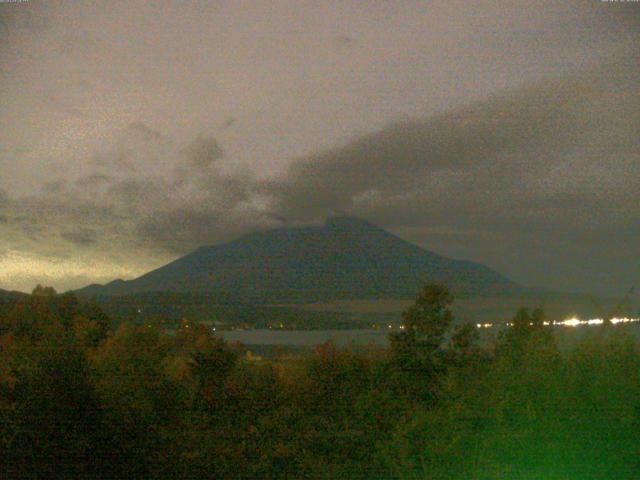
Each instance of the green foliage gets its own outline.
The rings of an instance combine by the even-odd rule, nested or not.
[[[410,419],[397,425],[395,434],[380,454],[401,478],[493,479],[502,478],[524,479],[547,478],[636,478],[640,464],[638,460],[640,424],[640,351],[636,342],[628,338],[589,338],[566,356],[560,355],[549,332],[528,321],[530,317],[522,309],[515,317],[523,321],[521,330],[508,330],[500,339],[493,356],[481,355],[448,371],[437,406],[418,409]]]
[[[397,377],[397,386],[401,389],[430,402],[434,401],[438,382],[446,368],[445,356],[442,350],[445,337],[453,321],[453,315],[450,307],[453,301],[453,297],[446,286],[435,284],[426,284],[417,297],[415,303],[403,312],[404,330],[398,333],[393,333],[389,335],[391,350],[396,371],[390,372]]]
[[[0,478],[62,478],[147,479],[188,478],[401,478],[432,479],[637,478],[640,463],[640,350],[637,341],[608,329],[595,330],[571,351],[560,353],[541,310],[520,309],[494,345],[478,347],[477,329],[470,325],[452,325],[451,296],[444,286],[427,286],[404,316],[406,331],[392,338],[391,348],[358,352],[328,343],[310,352],[264,361],[245,355],[242,347],[229,345],[201,324],[185,321],[172,336],[157,326],[124,324],[112,331],[110,319],[98,308],[41,286],[15,304],[0,320]]]
[[[446,286],[435,284],[427,284],[423,288],[413,305],[403,312],[404,323],[406,330],[405,337],[411,338],[418,348],[430,351],[436,350],[442,343],[445,335],[453,320],[453,315],[450,307],[453,302],[453,297]]]
[[[83,351],[76,345],[72,336],[60,326],[44,323],[42,327],[47,334],[23,337],[7,334],[0,341],[0,360],[3,366],[0,375],[0,472],[1,478],[76,478],[94,475],[104,467],[98,452],[102,443],[102,414],[91,381],[88,363]]]

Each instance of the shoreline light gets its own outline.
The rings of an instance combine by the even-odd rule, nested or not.
[[[562,321],[544,321],[543,326],[559,326],[572,327],[585,326],[602,325],[605,323],[603,318],[595,318],[586,320],[582,320],[576,317],[572,317]],[[640,322],[640,318],[619,317],[615,317],[610,320],[611,324],[615,325],[623,323],[636,323]],[[505,325],[508,327],[513,327],[513,322],[506,322],[505,324],[483,323],[477,323],[476,328],[481,329],[486,328],[490,328],[497,325]]]

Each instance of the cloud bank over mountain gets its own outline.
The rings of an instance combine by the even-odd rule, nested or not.
[[[633,48],[637,43],[637,12],[584,3],[583,7],[540,2],[524,7],[508,3],[499,9],[484,3],[472,11],[455,2],[424,7],[424,2],[375,5],[366,12],[355,3],[335,10],[308,7],[265,12],[259,8],[242,11],[223,3],[212,9],[162,2],[159,7],[117,2],[110,7],[29,6],[20,10],[2,4],[2,34],[12,48],[2,53],[0,136],[0,286],[25,289],[40,281],[65,288],[141,274],[199,246],[224,241],[253,230],[288,225],[319,223],[327,216],[343,213],[363,217],[423,246],[446,255],[483,262],[523,284],[614,293],[637,281],[640,156],[640,75]],[[137,32],[127,27],[135,18],[141,22]]]

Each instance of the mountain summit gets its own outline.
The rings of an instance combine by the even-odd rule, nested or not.
[[[209,292],[240,301],[281,302],[303,302],[338,299],[383,298],[412,298],[424,282],[435,281],[446,283],[455,292],[485,294],[517,290],[519,286],[484,265],[469,261],[450,259],[421,248],[361,219],[344,216],[329,218],[323,226],[280,228],[252,233],[226,243],[203,247],[162,267],[129,281],[117,280],[105,285],[90,285],[77,292],[84,295],[123,295],[146,292]]]

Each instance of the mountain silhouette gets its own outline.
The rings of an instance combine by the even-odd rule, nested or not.
[[[0,289],[0,300],[10,300],[24,297],[27,294],[21,293],[23,292],[4,290],[5,289]]]
[[[275,302],[316,301],[335,299],[385,298],[412,298],[426,281],[446,283],[455,293],[488,294],[512,292],[521,289],[518,285],[484,265],[469,261],[453,259],[438,255],[408,242],[372,224],[357,218],[342,216],[328,219],[323,226],[280,228],[248,234],[230,242],[201,248],[164,266],[129,281],[117,280],[105,285],[91,285],[77,291],[80,295],[114,296],[153,292],[212,292],[225,298],[241,301]]]

